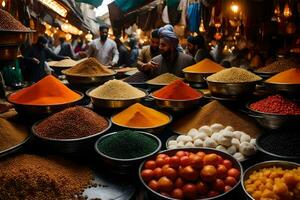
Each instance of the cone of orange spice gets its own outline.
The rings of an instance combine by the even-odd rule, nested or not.
[[[201,61],[191,66],[187,67],[183,69],[183,72],[192,73],[213,73],[218,72],[224,69],[224,67],[223,67],[217,63],[214,62],[209,59],[206,58]]]
[[[288,70],[287,70],[280,73],[271,77],[272,78],[267,79],[266,82],[269,83],[288,84],[300,84],[300,68],[293,68]]]
[[[76,101],[80,99],[81,97],[78,93],[74,92],[67,87],[52,75],[49,75],[29,87],[23,89],[14,93],[9,96],[8,100],[13,103],[27,105],[51,105],[68,103]]]
[[[175,100],[190,100],[199,98],[203,96],[202,93],[201,93],[190,87],[185,83],[181,80],[177,80],[164,87],[159,90],[155,91],[153,94],[154,97],[162,99]]]

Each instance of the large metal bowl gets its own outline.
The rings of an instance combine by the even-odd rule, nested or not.
[[[284,169],[293,169],[299,167],[300,165],[296,163],[292,162],[277,160],[271,160],[273,161],[268,161],[259,163],[251,167],[246,170],[242,177],[242,186],[244,191],[247,196],[248,199],[255,200],[246,190],[244,182],[245,182],[254,171],[257,171],[263,168],[270,168],[275,166],[276,167],[280,167]]]
[[[251,117],[252,117],[262,126],[268,129],[275,130],[279,129],[283,126],[286,125],[284,126],[290,125],[292,128],[295,124],[296,127],[300,120],[300,115],[283,115],[277,114],[267,113],[256,111],[250,108],[250,105],[252,102],[248,103],[247,103],[246,107],[248,110],[247,114]]]
[[[16,110],[20,115],[29,116],[36,118],[48,116],[52,114],[63,110],[67,108],[71,107],[75,105],[84,98],[84,94],[78,91],[74,91],[80,95],[80,98],[77,100],[70,102],[60,104],[44,105],[32,105],[22,104],[16,103],[10,100],[10,96],[13,94],[9,94],[7,97],[7,101],[14,105]]]
[[[293,95],[294,94],[300,95],[300,84],[288,84],[272,83],[264,82],[265,87],[270,90],[273,91],[282,93],[291,94]],[[299,78],[300,80],[300,77]]]
[[[18,144],[14,146],[4,150],[0,151],[0,158],[1,158],[14,153],[21,149],[26,143],[30,141],[31,137],[31,135],[28,135],[28,136],[25,140]]]
[[[199,73],[185,72],[183,71],[185,79],[189,82],[198,83],[205,83],[206,81],[205,82],[206,77],[210,76],[211,75],[215,73]]]
[[[270,78],[271,77],[277,74],[278,73],[280,72],[265,72],[253,71],[255,74],[263,78],[264,79]]]
[[[129,99],[108,99],[98,98],[90,95],[90,92],[96,88],[92,88],[86,91],[86,95],[91,98],[91,101],[93,105],[94,109],[99,110],[104,109],[113,110],[126,108],[136,103],[140,102],[142,98],[146,97],[148,94],[145,90],[141,89],[139,89],[145,93],[146,94],[142,97],[135,98]]]
[[[203,95],[199,97],[193,99],[185,100],[181,100],[165,99],[156,97],[152,94],[150,94],[150,97],[153,98],[157,106],[163,109],[166,109],[172,111],[181,111],[188,110],[195,107],[199,105],[200,101],[200,100],[203,96]]]
[[[170,124],[172,120],[173,119],[171,115],[167,113],[163,113],[169,117],[169,121],[165,124],[159,126],[149,127],[132,127],[124,125],[119,124],[114,122],[113,119],[114,116],[111,117],[111,122],[116,125],[123,128],[130,129],[138,131],[143,131],[155,134],[160,134],[168,124]]]
[[[96,140],[97,140],[99,136],[103,134],[109,130],[111,126],[111,123],[109,119],[105,118],[108,122],[108,126],[103,130],[102,131],[95,134],[84,137],[73,139],[58,139],[45,137],[38,134],[35,130],[35,128],[41,121],[36,122],[32,127],[31,130],[37,141],[42,147],[48,150],[54,152],[71,154],[69,153],[81,153],[86,152],[92,150],[93,145]]]
[[[136,173],[136,171],[141,163],[148,158],[153,155],[160,151],[162,145],[160,139],[154,135],[151,134],[146,132],[139,131],[139,133],[147,136],[152,138],[157,142],[158,146],[154,151],[144,156],[135,158],[127,159],[114,158],[103,153],[99,150],[98,145],[101,141],[117,133],[117,132],[110,133],[105,135],[98,139],[94,146],[97,153],[98,153],[99,157],[103,162],[108,169],[117,174],[129,174]]]
[[[238,83],[229,83],[215,82],[206,80],[208,85],[208,88],[213,96],[220,97],[230,97],[234,98],[241,97],[248,95],[254,92],[256,85],[259,81],[248,82]]]
[[[176,154],[176,152],[181,150],[195,153],[201,151],[205,153],[214,153],[221,156],[225,159],[227,159],[231,161],[232,162],[232,166],[236,168],[241,171],[241,175],[242,177],[243,171],[242,165],[235,159],[235,158],[228,154],[224,152],[220,151],[214,149],[201,147],[202,148],[181,148],[179,149],[165,150],[158,153],[163,153],[169,156],[172,156]],[[161,200],[176,200],[176,199],[162,195],[159,193],[151,189],[143,180],[141,176],[141,172],[146,161],[142,163],[141,164],[139,168],[139,179],[143,186],[146,190],[148,195],[149,195],[150,199]],[[205,200],[213,200],[217,199],[224,200],[232,199],[230,195],[237,189],[241,181],[241,177],[240,178],[236,185],[230,190],[226,192],[215,197],[209,198],[205,198]],[[153,156],[148,159],[155,159],[155,156]],[[201,199],[197,199],[195,200],[199,200]]]

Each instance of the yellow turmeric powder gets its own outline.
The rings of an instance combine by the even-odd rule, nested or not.
[[[300,84],[300,68],[293,68],[282,72],[278,74],[273,76],[265,81],[268,83],[272,83],[287,84]]]
[[[206,58],[201,61],[191,66],[187,67],[183,69],[183,72],[194,73],[213,73],[218,72],[224,69],[224,67],[223,67],[217,63],[214,62],[209,59]]]
[[[138,103],[136,103],[123,111],[112,117],[112,122],[113,122],[119,125],[122,125],[135,128],[148,128],[160,126],[167,124],[170,120],[168,116],[151,108],[142,105]]]

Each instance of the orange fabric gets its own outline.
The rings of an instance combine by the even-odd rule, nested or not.
[[[183,69],[183,72],[200,73],[213,73],[218,72],[224,69],[224,67],[223,67],[217,63],[214,62],[209,59],[206,58],[201,61],[191,66],[187,67]]]
[[[66,103],[75,101],[80,99],[81,96],[75,92],[74,92],[67,87],[57,79],[51,75],[46,76],[46,77],[34,84],[29,87],[23,89],[11,95],[10,94],[9,100],[12,102],[20,104],[33,105],[50,105]]]
[[[277,83],[294,84],[300,84],[300,68],[293,68],[288,70],[287,70],[271,77],[272,78],[267,79],[266,82],[271,83]]]
[[[196,99],[202,96],[202,94],[190,87],[185,83],[181,80],[178,80],[174,81],[170,84],[164,87],[159,90],[155,91],[153,94],[154,97],[165,99],[182,100]]]

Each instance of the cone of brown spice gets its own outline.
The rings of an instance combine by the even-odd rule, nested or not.
[[[0,9],[0,31],[8,31],[25,32],[29,32],[30,30],[30,29],[26,27],[20,22],[14,18],[11,14],[6,11],[2,9]]]

